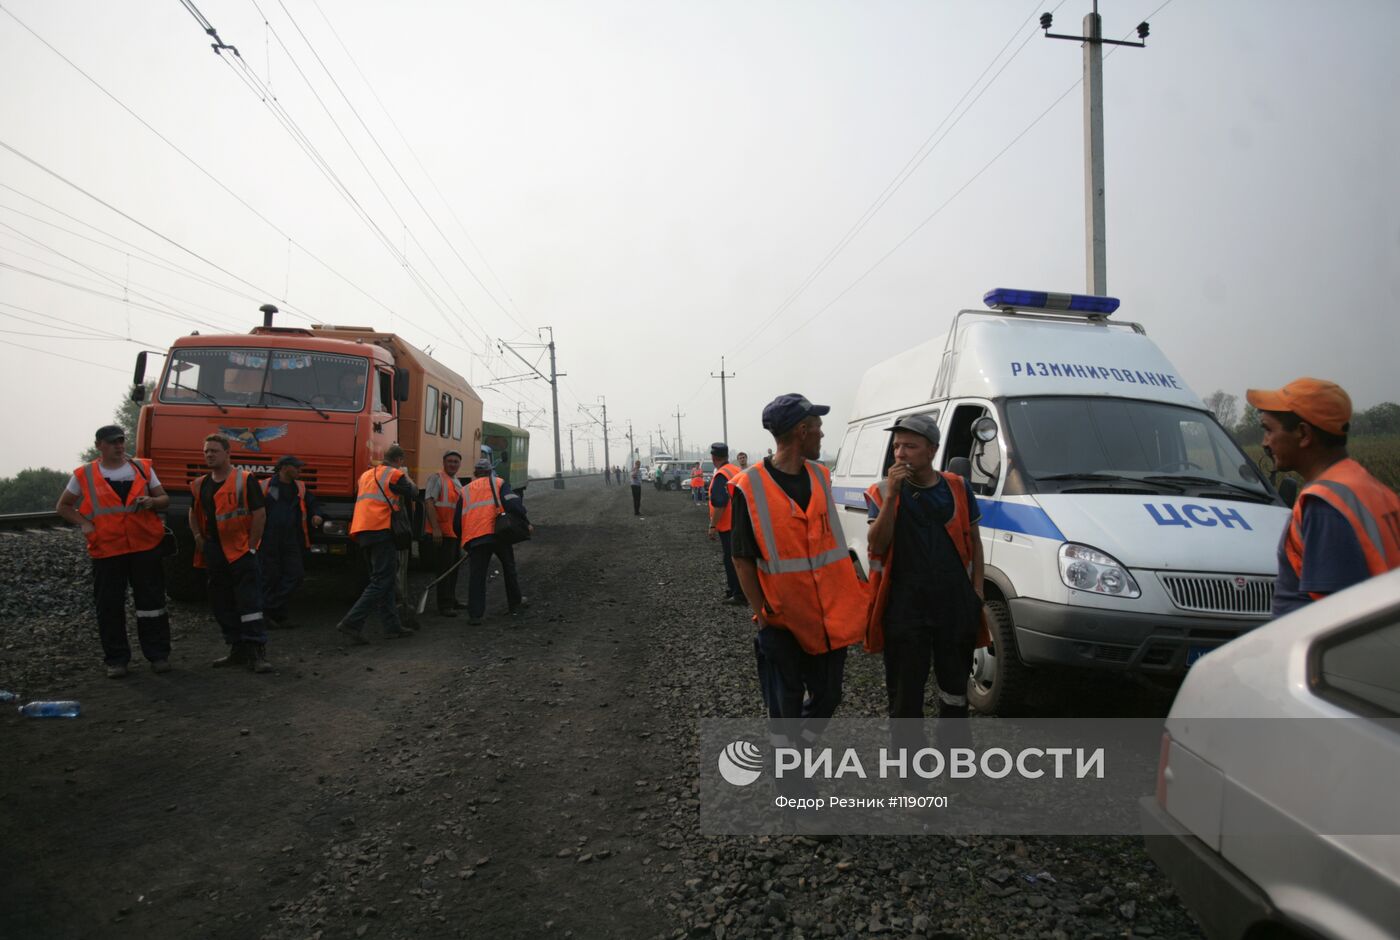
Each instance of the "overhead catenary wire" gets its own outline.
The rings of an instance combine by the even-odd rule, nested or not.
[[[1050,103],[1004,146],[910,231],[844,288],[776,343],[746,361],[742,366],[747,368],[783,346],[794,336],[813,322],[857,287],[871,274],[930,223],[1055,109],[1061,102],[1083,83],[1082,77],[1075,81]],[[1175,0],[1166,0],[1146,18],[1151,18],[1171,4]],[[1106,62],[1112,53],[1111,49],[1104,57]]]
[[[763,320],[729,351],[734,357],[749,345],[790,308],[865,228],[966,116],[1035,36],[1036,30],[1030,29],[1021,44],[960,113],[960,108],[1032,19],[1040,6],[1036,4],[1028,15],[1015,27],[1005,43],[991,58],[980,74],[976,77],[907,161],[817,265],[774,311]],[[1053,9],[1058,10],[1064,0]]]
[[[42,44],[125,112],[234,200],[308,257],[362,296],[392,315],[395,311],[388,305],[371,294],[288,233],[227,185],[88,73],[45,39],[1,3],[0,10],[4,12]],[[213,30],[192,4],[184,4],[207,30]],[[290,315],[303,316],[284,302],[283,306]]]

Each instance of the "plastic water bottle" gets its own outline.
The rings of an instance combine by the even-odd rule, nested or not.
[[[15,693],[5,690],[0,690],[0,703],[8,703],[16,701],[19,696]]]
[[[75,701],[35,701],[19,707],[18,711],[22,716],[31,717],[75,718],[79,716],[81,708],[80,703]]]

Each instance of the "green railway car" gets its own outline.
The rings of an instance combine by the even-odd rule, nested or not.
[[[526,490],[528,475],[529,432],[523,428],[487,421],[482,423],[482,445],[483,455],[489,455],[495,467],[496,474],[508,482],[512,489],[522,493]]]

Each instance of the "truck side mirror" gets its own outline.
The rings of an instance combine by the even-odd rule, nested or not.
[[[971,474],[971,463],[968,457],[954,457],[949,460],[947,466],[948,471],[966,479],[970,478]]]
[[[144,381],[147,362],[147,351],[143,350],[136,355],[133,384],[139,387],[144,385]],[[140,400],[137,397],[132,400]]]
[[[409,400],[410,396],[410,384],[409,373],[407,369],[402,367],[395,368],[394,385],[394,397],[397,402],[405,402]]]

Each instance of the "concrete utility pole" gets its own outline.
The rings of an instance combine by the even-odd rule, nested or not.
[[[601,424],[603,432],[604,458],[605,462],[604,467],[606,473],[611,470],[608,435],[607,411],[605,397],[600,396],[600,405],[595,407],[601,408],[601,422],[588,408],[580,403],[579,410],[589,417],[593,422]],[[591,462],[591,449],[590,451],[590,464]]]
[[[685,460],[683,445],[683,439],[681,431],[681,420],[685,415],[679,412],[679,404],[678,411],[671,416],[677,418],[677,459],[682,461]]]
[[[633,437],[632,420],[628,419],[628,425],[627,438],[629,446],[629,456],[627,460],[627,468],[630,472],[632,462],[637,458],[637,454]]]
[[[1086,202],[1085,206],[1087,281],[1088,293],[1104,296],[1107,292],[1106,268],[1105,191],[1103,124],[1102,48],[1104,44],[1143,48],[1150,26],[1144,21],[1137,26],[1137,33],[1142,42],[1103,39],[1097,0],[1093,0],[1093,11],[1085,16],[1083,23],[1084,35],[1078,36],[1048,33],[1054,19],[1050,13],[1041,14],[1040,24],[1047,38],[1081,41],[1084,52],[1084,126]]]
[[[726,379],[735,377],[733,373],[726,374],[724,367],[724,358],[722,355],[721,362],[721,370],[719,374],[711,373],[711,377],[716,377],[720,379],[721,383],[722,405],[722,440],[727,444],[729,443],[727,429],[727,408]]]
[[[570,459],[571,473],[576,475],[577,471],[575,460],[574,429],[573,426],[570,426],[569,430],[570,448]]]
[[[512,344],[502,340],[498,341],[501,347],[508,350],[523,362],[540,378],[550,384],[552,393],[555,471],[553,485],[555,489],[561,489],[565,487],[562,471],[562,454],[558,402],[558,379],[568,374],[557,372],[556,352],[552,328],[547,326],[540,329],[549,331],[549,342],[542,344]],[[550,374],[547,378],[537,367],[518,352],[516,346],[523,348],[547,348],[550,360]],[[530,378],[526,375],[511,377],[501,381],[506,382],[521,378]],[[518,407],[517,420],[519,426],[521,416]]]

